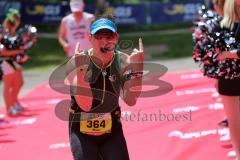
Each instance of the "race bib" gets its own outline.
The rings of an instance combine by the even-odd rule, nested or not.
[[[80,132],[83,133],[91,135],[96,135],[94,136],[101,135],[107,133],[111,133],[112,123],[111,113],[87,113],[81,112],[80,127]]]

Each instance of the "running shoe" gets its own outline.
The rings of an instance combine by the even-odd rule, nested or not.
[[[15,116],[20,114],[21,112],[21,111],[17,109],[13,106],[11,106],[7,111],[8,116]]]
[[[14,105],[14,109],[15,108],[20,111],[24,111],[25,109],[26,108],[21,105],[17,103],[15,103]]]
[[[217,124],[224,127],[228,127],[228,121],[229,120],[225,119],[221,121]]]

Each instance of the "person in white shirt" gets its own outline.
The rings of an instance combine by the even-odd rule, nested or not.
[[[91,44],[89,40],[89,32],[88,34],[90,24],[94,19],[94,15],[86,12],[84,12],[84,8],[85,4],[84,4],[83,0],[70,0],[70,8],[72,13],[68,15],[63,18],[60,25],[58,38],[59,42],[63,48],[68,57],[72,57],[74,55],[75,51],[75,47],[78,42],[83,50],[87,50],[91,48]]]

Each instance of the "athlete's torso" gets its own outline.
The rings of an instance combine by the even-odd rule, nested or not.
[[[121,66],[124,66],[124,64],[120,64],[124,61],[120,60],[120,53],[115,53],[114,59],[110,65],[104,69],[101,69],[97,67],[91,59],[89,56],[90,61],[86,73],[85,80],[89,82],[92,94],[93,100],[92,98],[91,109],[94,112],[98,112],[98,110],[101,112],[110,111],[115,109],[120,106],[119,105],[118,103],[119,99],[120,91],[123,84],[123,78],[121,75]],[[73,110],[84,111],[80,108],[85,106],[79,106],[76,101],[76,94],[75,96],[74,93],[71,96],[72,105],[71,107]],[[102,106],[103,110],[100,109]]]

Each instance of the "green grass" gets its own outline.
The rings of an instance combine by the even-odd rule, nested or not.
[[[29,60],[24,64],[24,68],[28,69],[32,69],[37,67],[46,68],[50,67],[51,66],[55,66],[62,63],[66,57],[61,47],[56,39],[38,38],[38,40],[36,44],[32,49],[27,52],[29,56]]]
[[[163,45],[167,45],[169,49],[169,50],[160,54],[160,52],[152,53],[151,52],[152,58],[156,59],[160,58],[162,59],[173,58],[177,58],[191,56],[192,52],[192,37],[190,32],[188,33],[183,33],[167,35],[152,35],[144,36],[143,38],[144,46],[158,45],[162,44]],[[138,47],[138,38],[140,37],[129,37],[125,36],[127,37],[121,37],[122,40],[130,40],[134,42],[134,47]]]
[[[41,68],[42,70],[47,69],[50,67],[56,66],[62,63],[63,63],[66,58],[66,56],[58,42],[57,39],[38,38],[38,41],[36,45],[29,51],[28,50],[29,60],[24,64],[24,68],[28,69],[32,69]],[[158,45],[163,44],[168,46],[169,50],[165,52],[160,54],[160,52],[152,53],[151,53],[153,58],[156,59],[162,58],[160,59],[174,58],[191,56],[192,50],[192,40],[191,33],[178,33],[180,34],[162,35],[151,35],[145,36],[143,37],[144,45],[145,47],[153,45]],[[131,48],[135,47],[138,48],[138,36],[129,37],[127,36],[121,36],[120,40],[130,40],[134,42],[134,46]]]
[[[140,32],[143,31],[160,31],[176,29],[189,28],[192,26],[192,23],[164,23],[160,24],[155,24],[139,25],[122,25],[118,26],[118,32],[120,33],[124,33],[140,31]]]
[[[169,50],[164,53],[163,54],[153,53],[153,58],[178,58],[182,57],[191,56],[192,54],[193,46],[192,37],[191,33],[186,33],[182,34],[177,34],[163,37],[159,37],[159,43],[162,43],[168,45],[169,49]]]

